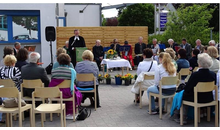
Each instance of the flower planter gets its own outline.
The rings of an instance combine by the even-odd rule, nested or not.
[[[130,82],[130,80],[125,80],[125,85],[128,86],[129,86]]]
[[[111,79],[106,79],[106,84],[111,84]]]
[[[132,81],[132,80],[133,79],[128,80],[130,81],[130,85]]]
[[[122,81],[120,77],[115,77],[115,81],[116,85],[122,85]]]

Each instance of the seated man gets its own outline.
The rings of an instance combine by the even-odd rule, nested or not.
[[[143,43],[143,37],[139,37],[139,42],[135,44],[135,52],[136,58],[135,56],[136,65],[138,65],[140,61],[144,60],[143,59],[142,56],[138,56],[136,55],[142,54],[144,49],[147,48],[145,43]]]
[[[40,58],[40,54],[36,52],[33,52],[29,54],[29,61],[30,63],[24,66],[22,66],[21,71],[21,77],[23,80],[27,80],[42,79],[40,80],[44,83],[45,87],[48,87],[49,83],[50,82],[48,76],[47,78],[47,74],[44,68],[37,65],[37,62],[38,64]],[[35,90],[33,89],[25,89],[24,87],[23,95],[25,96],[32,97],[32,92]]]
[[[101,69],[101,65],[100,65],[102,61],[104,56],[103,47],[101,45],[101,41],[100,40],[96,40],[96,44],[93,48],[93,51],[94,59],[96,62],[100,72]]]
[[[132,54],[132,46],[128,44],[128,41],[125,41],[124,44],[124,46],[130,46],[130,50],[126,52],[124,50],[122,53],[122,58],[126,59],[127,60],[128,59],[131,64],[131,65],[133,69],[134,65]]]

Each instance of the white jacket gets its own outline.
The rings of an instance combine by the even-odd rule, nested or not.
[[[144,80],[144,75],[150,75],[148,76],[154,75],[154,72],[141,72],[138,76],[132,88],[131,87],[131,92],[135,94],[139,94],[140,88],[139,83],[142,83],[140,84],[144,87],[142,88],[147,88],[153,85],[154,85],[154,79],[150,80]]]

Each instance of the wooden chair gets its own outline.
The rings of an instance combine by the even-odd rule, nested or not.
[[[179,71],[178,76],[180,77],[178,77],[180,81],[182,80],[181,77],[183,76],[187,76],[191,74],[190,70],[188,69],[190,68],[183,68]]]
[[[11,79],[0,79],[0,85],[3,85],[5,87],[16,87],[14,81]],[[14,120],[17,120],[17,118],[16,114],[13,114],[14,118]],[[22,114],[23,116],[22,115],[22,120],[24,120],[24,114]]]
[[[0,85],[3,85],[5,87],[16,87],[15,84],[12,79],[0,79]]]
[[[162,95],[162,87],[160,86],[167,85],[176,85],[177,88],[179,84],[179,81],[177,75],[176,77],[163,77],[160,82],[159,87],[159,94],[151,93],[150,91],[149,96],[149,114],[151,114],[151,96],[158,97],[159,99],[159,118],[162,119],[162,99],[166,98],[165,99],[171,98],[171,103],[169,104],[172,104],[173,97],[175,96],[175,93],[171,95],[165,95],[167,96]],[[167,101],[166,99],[165,107],[165,111],[167,111]]]
[[[19,127],[22,127],[22,112],[26,111],[30,109],[30,124],[31,128],[33,126],[32,117],[32,105],[30,104],[26,104],[26,105],[22,107],[21,104],[21,94],[16,87],[2,87],[4,88],[0,88],[0,97],[11,98],[17,98],[18,100],[18,107],[10,108],[5,108],[4,106],[0,106],[0,112],[2,113],[6,113],[6,126],[11,126],[11,127],[13,126],[12,119],[12,114],[18,114],[19,116]]]
[[[76,77],[77,81],[87,82],[88,81],[93,81],[94,83],[94,89],[89,91],[82,91],[82,90],[79,92],[84,93],[94,93],[95,108],[95,112],[97,108],[97,101],[96,103],[97,98],[96,93],[96,79],[94,75],[92,74],[77,74],[77,79]]]
[[[200,122],[200,108],[203,107],[208,107],[207,112],[207,121],[210,121],[210,106],[215,106],[215,127],[218,127],[218,92],[217,87],[214,83],[214,81],[212,82],[199,82],[194,89],[194,102],[186,101],[183,100],[182,103],[182,105],[180,109],[180,125],[183,125],[183,105],[186,105],[194,107],[194,126],[197,127],[198,127],[198,122]],[[207,103],[198,103],[198,92],[213,92],[211,91],[215,90],[215,100],[211,102]]]
[[[195,67],[193,70],[193,72],[196,72],[197,71],[199,67]]]
[[[72,101],[73,103],[73,118],[74,116],[73,121],[75,122],[76,115],[75,108],[75,94],[73,91],[73,94],[71,98],[64,98],[63,101]],[[64,80],[63,82],[56,86],[56,87],[61,88],[70,88],[71,84],[71,80]],[[52,121],[53,120],[52,117],[52,113],[50,116],[50,120]],[[52,98],[51,101],[53,100]]]
[[[32,98],[30,97],[25,96],[25,98],[23,92],[24,90],[22,89],[26,88],[29,89],[33,89],[41,87],[44,87],[44,83],[42,83],[41,79],[26,80],[24,79],[22,84],[21,85],[21,98],[26,101],[32,101]],[[42,101],[41,99],[34,99],[37,101]],[[46,122],[46,116],[44,115],[45,116],[44,119]],[[24,118],[24,112],[23,114],[23,120]],[[43,100],[43,102],[44,104],[45,100]]]
[[[41,113],[41,126],[44,127],[44,113],[60,113],[61,125],[61,127],[66,127],[66,115],[65,104],[63,104],[62,92],[60,91],[58,87],[51,87],[47,88],[35,88],[35,90],[32,94],[33,117],[34,127],[35,125],[35,113]],[[36,97],[40,98],[44,100],[46,98],[54,98],[54,101],[56,97],[58,102],[59,100],[60,102],[61,103],[53,104],[47,104],[43,103],[36,108],[35,105],[35,97]]]
[[[139,98],[140,96],[139,102],[140,100],[139,106],[141,110],[142,107],[142,95],[141,97],[142,92],[147,90],[147,89],[145,86],[145,88],[141,85],[142,83],[141,82],[139,83],[138,84],[140,88],[139,91],[139,96],[140,94]],[[144,75],[144,80],[154,80],[154,75],[148,76],[150,75]],[[135,104],[137,104],[137,94],[135,94]],[[151,87],[149,86],[147,86],[147,87]]]

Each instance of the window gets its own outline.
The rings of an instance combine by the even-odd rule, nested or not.
[[[0,43],[13,43],[18,41],[19,42],[27,42],[29,43],[40,42],[40,11],[11,11],[13,10],[7,11],[1,11],[0,9]]]
[[[0,41],[8,41],[8,36],[7,21],[7,16],[5,15],[0,15]]]

